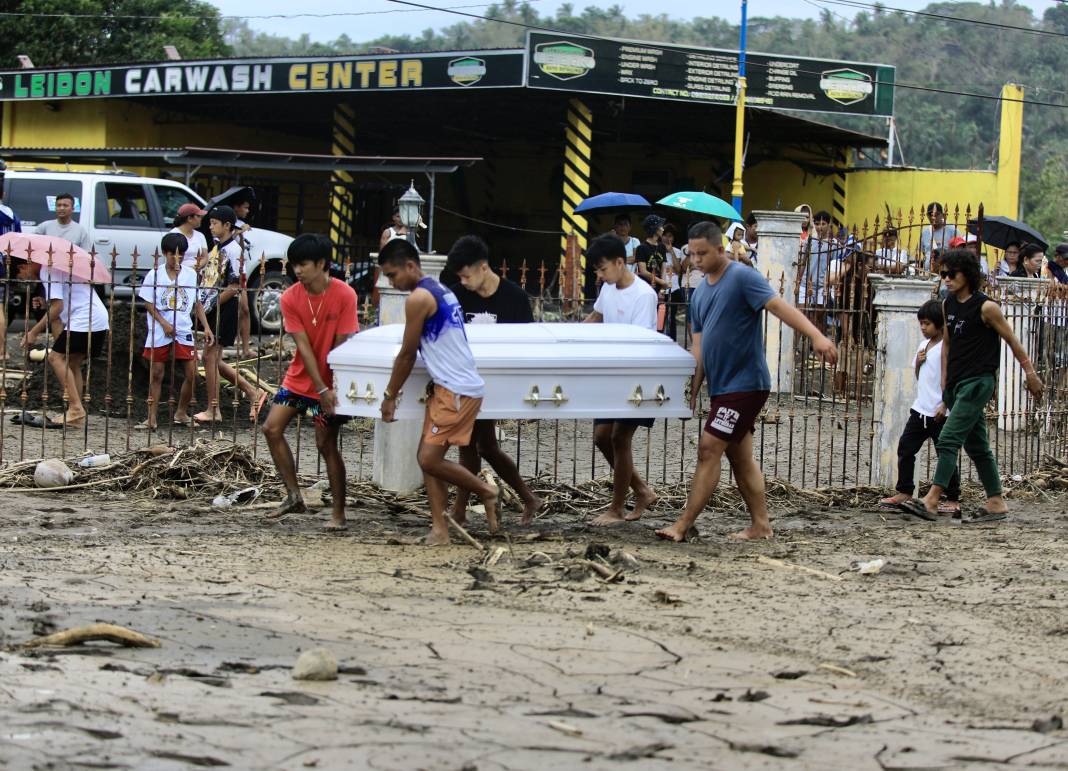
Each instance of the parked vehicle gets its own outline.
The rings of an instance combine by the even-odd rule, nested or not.
[[[189,201],[207,209],[212,204],[225,202],[221,198],[208,202],[180,182],[138,176],[127,171],[73,172],[46,170],[17,170],[9,167],[4,176],[4,201],[18,213],[27,232],[40,222],[54,218],[55,198],[59,193],[68,192],[75,197],[75,219],[88,231],[95,249],[111,268],[111,256],[115,254],[114,275],[116,297],[134,297],[137,282],[151,269],[153,253],[158,249],[161,234],[169,230],[179,207]],[[246,265],[253,319],[266,334],[281,330],[280,295],[291,282],[285,269],[285,254],[292,237],[256,227],[249,234],[251,248]],[[135,277],[133,253],[138,254]]]

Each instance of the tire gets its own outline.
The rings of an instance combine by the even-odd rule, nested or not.
[[[262,275],[256,272],[256,283],[249,282],[249,303],[252,314],[253,329],[269,335],[276,335],[281,333],[283,326],[280,301],[282,292],[293,283],[284,270],[279,265],[270,265]]]

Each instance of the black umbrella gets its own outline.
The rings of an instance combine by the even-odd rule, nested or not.
[[[1049,246],[1048,242],[1034,229],[1022,222],[999,216],[982,216],[982,242],[1003,250],[1011,243],[1023,244],[1028,243],[1036,244],[1047,250]],[[967,225],[967,231],[979,236],[979,219],[969,219]]]

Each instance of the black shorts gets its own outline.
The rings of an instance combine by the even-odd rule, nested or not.
[[[81,354],[86,355],[90,358],[96,358],[101,355],[107,342],[108,330],[103,330],[90,333],[65,330],[55,339],[52,350],[61,354]]]
[[[625,426],[652,428],[656,418],[629,418],[627,419],[594,419],[594,426],[613,424],[619,424]]]
[[[222,347],[229,347],[233,345],[236,339],[238,330],[238,301],[236,295],[220,306],[214,307],[205,313],[206,318],[214,333],[216,342]],[[197,329],[203,331],[197,321]]]
[[[770,391],[750,391],[721,394],[711,397],[709,414],[703,430],[729,443],[735,443],[743,439],[746,434],[755,432],[756,421],[770,394]]]
[[[341,426],[353,419],[349,416],[336,414],[332,416],[325,415],[322,411],[320,401],[311,397],[294,393],[283,387],[278,389],[273,399],[273,403],[293,409],[302,415],[310,415],[316,425],[325,426]]]

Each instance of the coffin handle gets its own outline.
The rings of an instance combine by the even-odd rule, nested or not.
[[[368,382],[366,387],[365,394],[356,398],[364,400],[367,405],[372,404],[376,399],[373,383]]]
[[[535,407],[541,402],[551,402],[558,407],[567,402],[568,398],[564,394],[561,385],[555,385],[551,396],[541,396],[538,385],[533,385],[528,394],[523,401]]]
[[[658,406],[663,406],[666,402],[670,401],[670,397],[666,393],[665,387],[661,384],[657,386],[654,396],[648,397],[644,396],[641,385],[637,385],[627,401],[638,408],[642,403],[655,401]]]
[[[359,397],[357,389],[357,384],[355,380],[350,382],[350,387],[347,392],[346,395],[349,400],[354,403],[358,401],[360,397]]]

